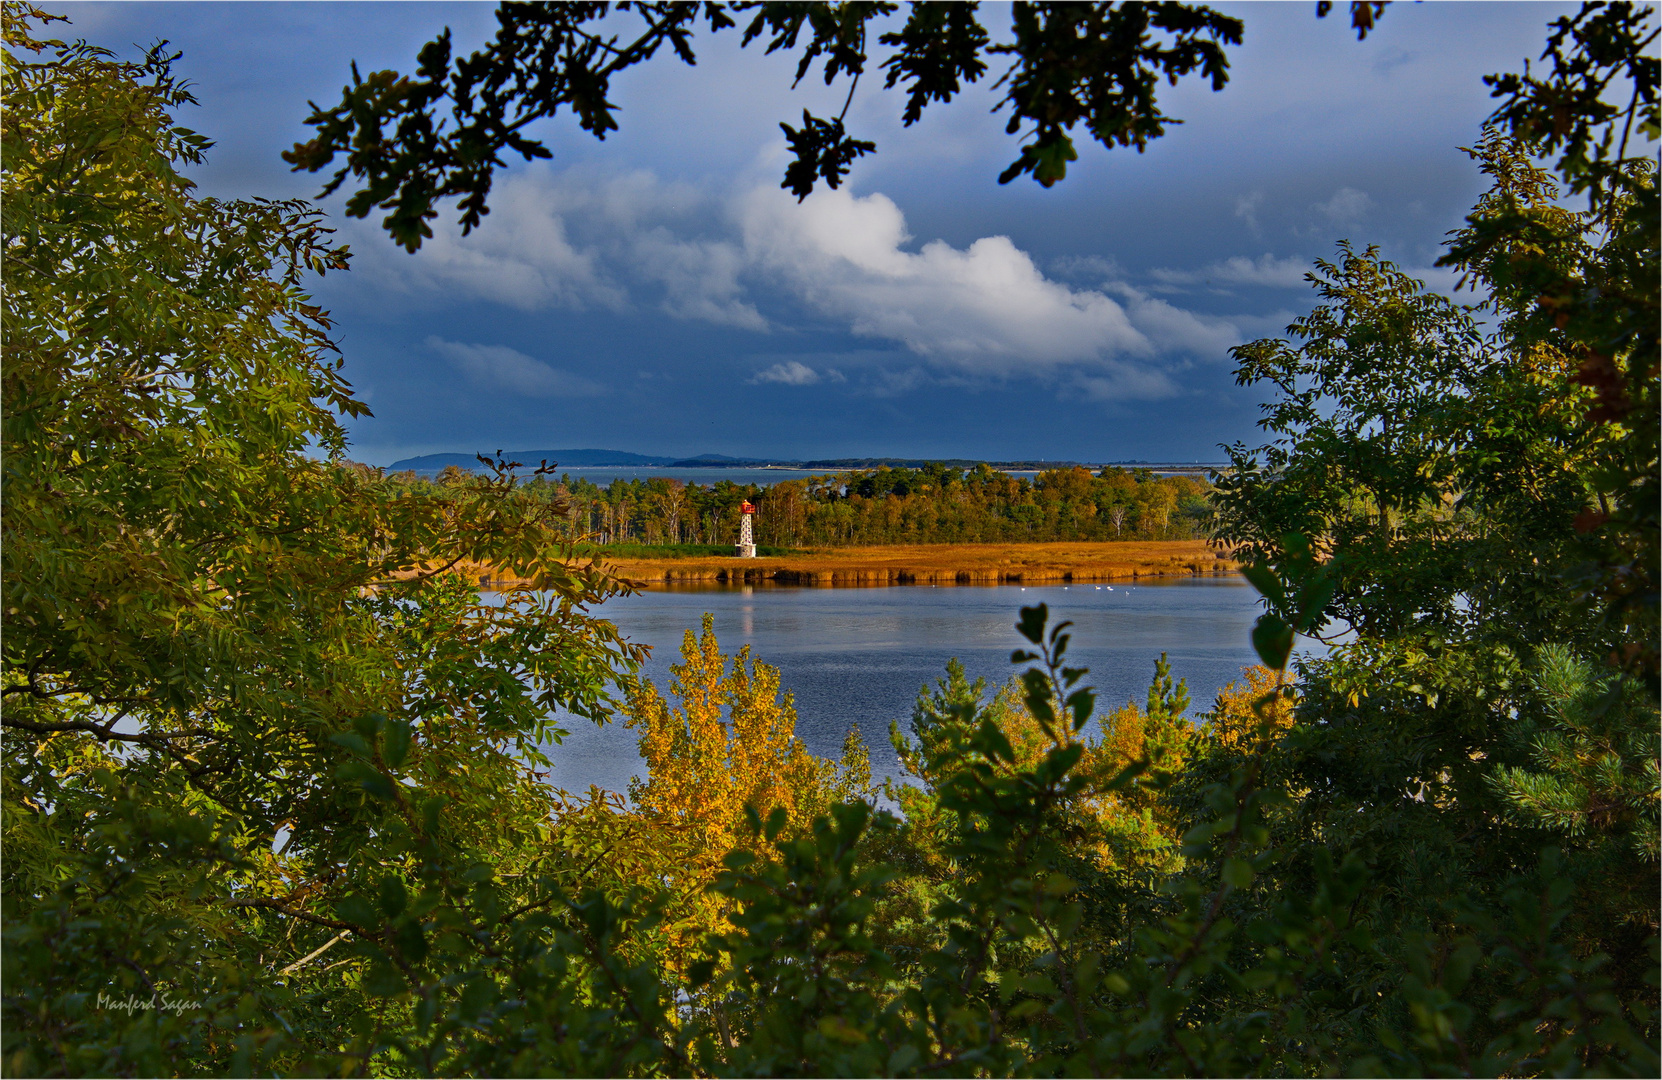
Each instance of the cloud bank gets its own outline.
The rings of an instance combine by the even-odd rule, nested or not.
[[[1150,271],[1150,276],[1164,286],[1179,286],[1200,284],[1216,286],[1253,286],[1291,288],[1302,286],[1311,266],[1304,260],[1290,257],[1279,259],[1267,253],[1255,260],[1238,255],[1193,272],[1162,268]]]
[[[985,236],[960,249],[937,239],[915,247],[900,208],[885,195],[820,190],[800,204],[771,185],[759,184],[723,199],[637,171],[623,176],[532,168],[501,182],[491,217],[468,238],[444,228],[413,259],[371,242],[362,269],[412,297],[484,300],[525,311],[603,309],[621,312],[649,304],[672,316],[763,333],[783,331],[804,310],[855,335],[898,345],[941,379],[1025,379],[1090,386],[1103,397],[1158,398],[1178,392],[1168,374],[1202,358],[1218,360],[1243,337],[1234,322],[1185,310],[1118,279],[1090,289],[1053,279],[1006,236]],[[429,345],[478,382],[543,397],[599,393],[598,386],[507,348],[432,339]],[[1156,271],[1155,290],[1216,276],[1235,284],[1293,284],[1293,260],[1239,258],[1200,272]],[[751,383],[799,386],[847,380],[840,372],[790,360],[756,372]]]

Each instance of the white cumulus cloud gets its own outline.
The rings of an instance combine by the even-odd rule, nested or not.
[[[796,386],[812,385],[822,381],[822,375],[814,369],[798,361],[779,362],[759,372],[750,380],[753,384],[774,383]]]
[[[453,366],[483,386],[533,397],[586,397],[604,393],[605,388],[598,383],[557,369],[511,348],[453,342],[432,335],[426,342],[429,347],[450,361]]]
[[[646,286],[656,284],[662,292],[660,307],[671,315],[764,331],[768,323],[742,295],[743,255],[731,240],[678,236],[676,228],[703,210],[704,196],[686,185],[665,184],[647,172],[608,176],[557,173],[544,167],[512,174],[491,193],[492,213],[466,238],[452,225],[441,225],[413,258],[377,238],[364,238],[358,269],[384,284],[408,294],[487,300],[526,311],[597,308],[627,310]]]
[[[742,215],[745,247],[752,259],[817,310],[846,322],[855,333],[897,341],[936,365],[989,376],[1050,372],[1064,365],[1123,365],[1132,360],[1148,363],[1167,349],[1210,348],[1232,335],[1227,324],[1200,318],[1133,291],[1116,300],[1102,291],[1075,289],[1042,275],[1029,255],[1002,236],[985,237],[960,250],[940,241],[928,242],[916,253],[904,249],[910,238],[900,209],[881,193],[857,198],[846,190],[818,192],[800,204],[779,192],[758,188],[745,197]],[[1156,389],[1161,380],[1119,380],[1128,388]]]

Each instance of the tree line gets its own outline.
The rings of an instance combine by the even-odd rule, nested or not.
[[[740,505],[748,500],[757,507],[755,526],[758,543],[779,548],[907,544],[1194,539],[1207,535],[1212,485],[1204,479],[1107,466],[1094,473],[1080,466],[1043,470],[1033,477],[1015,476],[983,464],[965,470],[938,463],[919,469],[886,466],[785,481],[767,486],[720,481],[706,486],[667,478],[615,479],[603,487],[583,478],[537,474],[522,484],[523,492],[557,506],[572,537],[602,544],[722,545],[737,537]],[[465,497],[473,482],[468,472],[452,465],[429,481],[409,471],[384,478],[391,489]],[[379,475],[363,466],[365,476]]]

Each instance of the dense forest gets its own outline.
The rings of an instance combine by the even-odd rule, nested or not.
[[[1469,153],[1490,184],[1443,256],[1475,289],[1470,307],[1432,292],[1372,249],[1347,246],[1313,268],[1312,308],[1282,335],[1235,348],[1237,379],[1264,394],[1263,445],[1236,447],[1210,498],[1212,536],[1241,550],[1266,608],[1251,637],[1261,663],[1212,702],[1195,702],[1161,656],[1142,703],[1098,703],[1043,605],[1011,611],[1023,644],[1007,686],[971,685],[953,664],[890,733],[906,776],[880,792],[858,730],[835,762],[806,753],[775,669],[692,629],[668,687],[639,678],[641,653],[593,610],[622,584],[568,557],[574,499],[491,474],[465,480],[466,494],[391,484],[347,466],[343,417],[362,414],[307,282],[348,262],[309,203],[202,198],[179,172],[209,149],[173,116],[191,97],[160,49],[136,62],[54,38],[48,15],[4,5],[4,576],[0,1066],[7,1075],[1657,1075],[1659,1070],[1658,257],[1657,106],[1654,10],[1593,2],[1553,23],[1538,66],[1493,80],[1497,110]],[[434,199],[464,194],[477,225],[504,124],[422,129],[437,102],[499,112],[529,88],[604,113],[604,74],[652,49],[603,50],[589,28],[607,6],[504,5],[503,36],[452,72],[448,36],[422,50],[419,81],[377,72],[346,89],[353,107],[318,115],[317,168],[340,142],[357,210],[397,205],[387,227],[415,249]],[[1220,88],[1240,21],[1190,4],[1023,4],[1015,8],[1016,106],[1050,124],[1013,165],[1055,183],[1070,156],[1055,93],[1105,142],[1157,138],[1159,81],[1203,66]],[[627,13],[690,59],[690,25],[755,15],[751,33],[857,72],[876,5],[647,5]],[[915,4],[897,36],[894,74],[917,108],[944,97],[992,48],[970,5]],[[631,726],[649,771],[628,793],[551,791],[558,716]],[[873,474],[823,507],[889,507],[1008,482]],[[1097,488],[1174,491],[1162,481],[1061,475],[1031,487],[1032,504],[1104,509]],[[448,567],[464,560],[518,566],[540,583],[490,604]],[[794,146],[829,182],[846,170],[840,120]],[[1299,632],[1335,636],[1326,656],[1293,660]],[[1363,33],[1382,5],[1357,4]]]
[[[1206,535],[1210,513],[1207,481],[1182,476],[1156,476],[1148,470],[1105,467],[1095,474],[1078,466],[1043,471],[1031,480],[981,465],[967,470],[936,463],[922,469],[879,467],[763,486],[722,482],[707,486],[663,478],[612,481],[604,489],[587,480],[535,475],[520,490],[559,508],[573,537],[603,544],[708,545],[731,543],[738,533],[739,506],[747,500],[757,507],[755,530],[759,543],[781,548],[889,544],[1192,539]],[[393,490],[469,497],[473,487],[469,473],[452,465],[430,481],[408,472],[384,478]]]

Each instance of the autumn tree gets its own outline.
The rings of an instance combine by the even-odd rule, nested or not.
[[[677,859],[659,870],[676,899],[674,969],[685,971],[688,951],[701,937],[724,927],[725,900],[708,890],[729,851],[750,845],[746,811],[766,818],[778,808],[792,833],[802,833],[834,803],[872,797],[869,758],[857,730],[850,731],[841,762],[829,762],[810,753],[795,732],[796,714],[790,693],[781,693],[779,670],[753,658],[747,645],[729,663],[714,635],[712,615],[705,614],[700,634],[685,633],[680,664],[671,666],[670,694],[681,704],[674,708],[648,679],[637,682],[624,706],[629,726],[639,731],[638,747],[647,769],[646,779],[631,782],[630,795],[639,816],[684,838]]]

